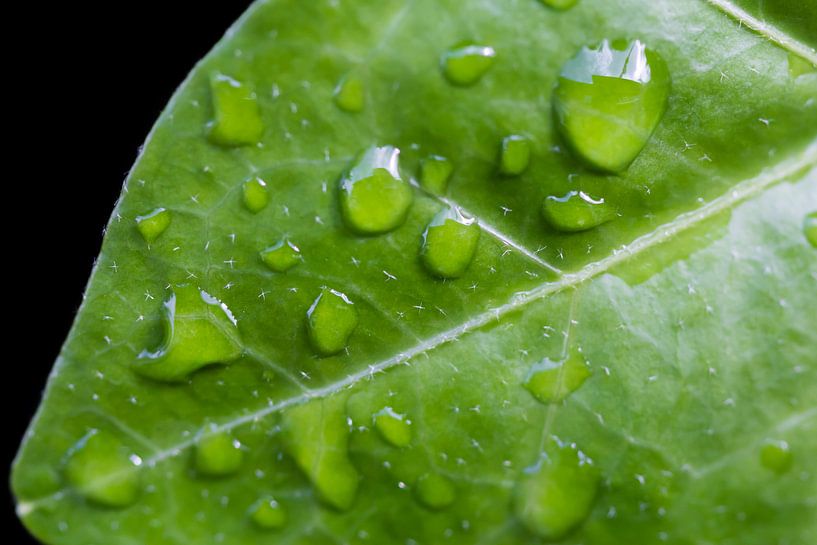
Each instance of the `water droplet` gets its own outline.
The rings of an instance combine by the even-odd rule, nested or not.
[[[215,477],[233,474],[240,469],[243,459],[243,453],[241,449],[241,445],[230,433],[212,428],[199,438],[195,446],[193,460],[196,471],[202,475]]]
[[[269,530],[280,529],[285,525],[287,520],[286,513],[282,506],[273,498],[269,497],[265,497],[260,499],[252,505],[249,511],[250,518],[255,525],[262,529]]]
[[[788,53],[788,61],[789,73],[792,79],[795,79],[802,75],[814,72],[817,72],[817,65],[810,62],[799,55],[794,53]]]
[[[566,10],[572,7],[577,4],[578,0],[540,0],[540,2],[552,8],[559,10]]]
[[[443,278],[456,278],[463,275],[472,261],[476,251],[481,230],[475,219],[464,215],[458,208],[449,208],[441,211],[430,222],[423,235],[423,242],[421,250],[421,260],[429,272],[436,276]]]
[[[436,510],[441,510],[453,504],[456,498],[456,490],[453,483],[447,478],[436,473],[427,473],[418,478],[415,488],[415,495],[418,501],[429,509]]]
[[[573,150],[592,167],[603,171],[618,172],[625,170],[644,147],[665,112],[670,88],[670,77],[666,64],[659,54],[647,48],[638,40],[627,43],[604,40],[597,48],[586,47],[564,65],[556,86],[553,103],[561,134]]]
[[[549,196],[544,199],[542,210],[543,216],[547,223],[554,229],[565,232],[578,232],[591,229],[614,219],[616,215],[615,210],[602,198],[596,199],[582,191],[570,191],[564,197]]]
[[[237,323],[232,313],[226,305],[203,290],[190,285],[178,285],[163,306],[163,341],[160,347],[152,352],[146,350],[141,353],[134,368],[140,375],[159,381],[174,382],[183,380],[193,372],[208,365],[220,363],[228,363],[238,358],[242,351],[238,334]]]
[[[399,170],[399,149],[389,146],[369,148],[361,154],[355,164],[340,181],[340,203],[342,217],[347,227],[358,234],[369,235],[385,233],[398,227],[404,223],[413,199],[411,187],[401,177]]]
[[[243,192],[243,200],[244,204],[249,211],[255,214],[263,210],[269,204],[269,197],[267,185],[265,181],[258,177],[254,177],[245,181],[242,188]]]
[[[64,470],[64,474],[68,483],[83,497],[90,501],[109,507],[123,508],[135,503],[140,491],[140,481],[138,469],[141,460],[116,438],[93,428],[67,452]]]
[[[341,78],[334,91],[334,99],[335,103],[341,110],[352,113],[357,113],[363,110],[365,103],[365,91],[364,84],[361,78],[355,75],[350,74]]]
[[[560,402],[580,387],[592,373],[580,353],[571,353],[568,357],[560,361],[554,361],[547,358],[532,366],[525,381],[524,386],[532,393],[535,398],[544,403],[555,403]]]
[[[781,440],[768,439],[764,441],[760,451],[760,463],[766,468],[778,474],[784,473],[790,469],[793,461],[792,454],[788,442]]]
[[[287,239],[283,239],[274,245],[269,247],[261,252],[260,256],[265,265],[272,270],[276,272],[284,272],[292,268],[302,262],[303,258],[298,247]]]
[[[292,407],[285,412],[283,425],[285,446],[297,464],[311,481],[322,501],[340,511],[347,511],[352,507],[359,483],[359,476],[348,456],[348,439],[349,429],[346,423],[345,405],[346,401],[345,396],[335,396]]]
[[[443,72],[450,83],[459,86],[469,86],[478,82],[482,77],[493,65],[496,53],[492,47],[468,43],[464,43],[450,49],[443,54],[441,61]]]
[[[261,138],[263,134],[263,125],[255,93],[246,85],[224,74],[216,73],[211,76],[210,83],[214,116],[213,121],[208,124],[208,136],[211,141],[219,145],[229,147],[256,144]]]
[[[160,207],[144,215],[137,216],[135,221],[138,230],[146,242],[151,243],[155,241],[169,226],[171,222],[171,216],[169,211]]]
[[[390,407],[386,407],[373,415],[373,423],[383,439],[394,446],[402,448],[410,444],[412,435],[411,422],[402,414],[397,413]]]
[[[444,194],[447,189],[448,183],[453,172],[453,164],[447,158],[437,155],[432,155],[421,161],[420,181],[421,187],[433,194],[440,195]]]
[[[542,456],[536,465],[525,470],[517,485],[514,496],[514,513],[527,529],[539,537],[549,541],[555,541],[563,538],[585,520],[591,510],[595,500],[600,479],[598,472],[592,461],[573,444],[563,444],[554,438],[552,444]]]
[[[817,211],[808,214],[805,218],[803,227],[806,238],[813,247],[817,248]]]
[[[526,137],[519,135],[510,135],[503,139],[502,144],[500,162],[500,172],[505,175],[510,176],[516,176],[521,174],[528,168],[531,153],[530,142]]]
[[[310,342],[315,351],[322,356],[327,356],[339,353],[347,346],[348,340],[358,323],[358,314],[352,301],[344,294],[332,289],[324,288],[321,293],[315,300],[307,313],[308,323],[308,334]]]

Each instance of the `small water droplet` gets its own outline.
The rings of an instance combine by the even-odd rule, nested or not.
[[[666,64],[659,54],[649,49],[639,40],[624,42],[603,40],[596,48],[586,47],[564,65],[554,92],[553,106],[561,134],[576,154],[592,167],[603,171],[620,172],[627,168],[644,147],[665,112],[670,88],[670,76]]]
[[[228,432],[211,429],[199,437],[195,446],[193,460],[195,469],[199,474],[212,477],[225,476],[235,473],[240,469],[243,459],[243,454],[240,443]]]
[[[514,512],[523,525],[534,534],[548,541],[556,541],[562,539],[580,524],[589,514],[594,504],[600,479],[599,474],[592,461],[573,444],[564,444],[554,438],[536,465],[525,470],[518,483],[514,495]]]
[[[386,233],[398,227],[404,223],[413,199],[411,187],[401,177],[399,170],[399,158],[400,150],[392,146],[370,147],[363,152],[348,173],[341,179],[339,196],[342,217],[347,227],[358,234],[371,235]]]
[[[544,403],[557,403],[562,401],[581,386],[591,375],[591,372],[580,352],[574,352],[561,361],[554,361],[547,358],[532,366],[525,380],[524,386],[535,398]]]
[[[616,215],[615,210],[602,198],[596,199],[582,191],[570,191],[564,197],[549,196],[545,198],[542,208],[542,215],[546,222],[554,229],[565,232],[578,232],[588,230],[596,227],[614,219]]]
[[[92,429],[68,451],[65,461],[64,474],[67,481],[82,497],[97,504],[117,508],[122,508],[135,503],[140,491],[140,480],[138,468],[142,459],[135,455],[116,438],[96,429]]]
[[[138,374],[158,381],[171,382],[181,381],[200,368],[217,363],[228,363],[238,358],[242,351],[235,318],[226,305],[206,292],[191,285],[178,285],[163,306],[163,341],[160,347],[154,351],[145,350],[139,356],[134,369]]]
[[[350,74],[343,77],[338,83],[334,91],[334,100],[336,105],[342,110],[351,113],[357,113],[362,111],[365,105],[365,90],[363,81],[360,77]]]
[[[816,211],[809,214],[805,217],[803,227],[804,233],[806,238],[813,247],[817,248],[817,211]]]
[[[211,141],[216,144],[229,147],[255,144],[261,139],[264,129],[255,93],[246,85],[224,74],[214,73],[210,79],[213,113],[213,120],[208,125],[208,136]]]
[[[394,446],[402,448],[410,444],[412,435],[411,422],[402,414],[397,413],[390,407],[386,407],[373,415],[373,423],[383,439]]]
[[[299,248],[287,239],[282,240],[260,252],[260,256],[265,265],[272,270],[276,272],[284,272],[292,268],[302,262],[303,258]]]
[[[451,48],[442,55],[441,62],[443,72],[450,83],[459,86],[469,86],[477,83],[493,64],[497,53],[492,47],[468,43],[464,43]]]
[[[456,498],[456,490],[453,483],[447,478],[436,473],[427,473],[418,478],[415,488],[415,495],[418,501],[427,508],[434,510],[441,510],[453,504]]]
[[[475,219],[464,215],[458,208],[449,208],[441,211],[430,222],[423,235],[423,241],[420,255],[423,263],[429,272],[436,276],[443,278],[456,278],[463,275],[472,261],[477,248],[481,230]]]
[[[169,226],[171,222],[171,216],[169,211],[161,207],[143,215],[138,216],[135,218],[137,229],[147,243],[153,243]]]
[[[760,450],[760,461],[762,466],[778,474],[784,473],[790,469],[793,461],[792,453],[787,442],[782,440],[766,439],[763,443]]]
[[[549,7],[553,8],[557,10],[566,10],[572,7],[577,4],[578,0],[540,0],[540,2]]]
[[[346,348],[349,338],[357,326],[358,322],[358,314],[353,302],[344,294],[336,290],[325,288],[315,300],[307,313],[308,323],[308,334],[310,342],[315,351],[322,356],[327,356],[339,353]]]
[[[453,164],[447,158],[437,155],[431,155],[421,161],[420,174],[420,183],[423,188],[431,193],[438,195],[445,194],[451,176],[453,172]]]
[[[253,523],[260,528],[266,530],[273,530],[282,528],[286,523],[287,519],[286,512],[280,504],[273,497],[266,497],[260,499],[253,504],[249,511],[249,516]]]
[[[817,65],[810,62],[799,55],[794,53],[788,53],[788,63],[790,78],[795,79],[802,75],[817,72]]]
[[[500,172],[507,176],[517,176],[523,173],[528,167],[531,153],[530,142],[526,137],[519,135],[509,135],[503,139],[502,143],[500,159]]]
[[[249,211],[255,214],[263,210],[269,204],[269,197],[267,185],[265,181],[258,177],[254,177],[244,182],[242,189],[243,193],[243,200],[244,204]]]

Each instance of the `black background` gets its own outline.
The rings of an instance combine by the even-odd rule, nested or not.
[[[4,203],[13,213],[23,213],[11,222],[12,234],[21,248],[11,247],[12,255],[5,255],[5,269],[16,279],[7,310],[22,325],[20,333],[27,336],[24,359],[3,362],[5,366],[15,365],[12,378],[7,383],[15,407],[7,416],[5,467],[9,469],[19,443],[37,406],[48,374],[72,322],[94,259],[99,250],[103,231],[126,174],[154,121],[186,74],[248,6],[250,0],[222,0],[214,3],[179,0],[141,0],[109,3],[78,2],[37,4],[29,13],[5,14],[4,28],[19,30],[27,37],[5,49],[12,62],[4,70],[4,84],[20,95],[18,100],[3,102],[17,143],[9,160],[22,166],[18,175],[5,168],[4,185],[20,187],[24,194]],[[4,536],[14,545],[35,544],[15,517],[12,496],[6,493]],[[27,268],[37,271],[34,283]],[[20,339],[3,339],[14,344]],[[35,210],[27,209],[35,201]]]

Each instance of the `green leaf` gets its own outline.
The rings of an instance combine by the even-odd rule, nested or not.
[[[817,208],[817,73],[813,72],[816,16],[809,3],[709,0],[583,0],[563,12],[564,2],[472,0],[269,0],[257,2],[188,77],[153,129],[112,217],[82,308],[54,368],[44,399],[14,465],[12,484],[20,517],[35,536],[49,544],[453,544],[511,545],[520,543],[806,545],[817,535],[817,326],[817,264],[813,215]],[[584,135],[573,126],[566,145],[550,100],[565,63],[606,40],[642,43],[664,61],[670,77],[665,114],[654,124],[652,105],[642,108],[641,139],[615,161],[616,177],[589,170]],[[507,135],[524,135],[530,157],[503,176],[501,145]],[[544,199],[582,193],[606,208],[600,222],[595,210],[549,206],[543,218]],[[469,221],[445,224],[425,251],[422,234],[452,213]],[[387,189],[401,201],[381,210],[374,226],[367,215]],[[389,150],[387,162],[365,161],[367,150]],[[343,180],[366,189],[350,188],[345,210],[340,202]]]

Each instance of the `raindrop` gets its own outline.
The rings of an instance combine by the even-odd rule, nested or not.
[[[562,401],[581,386],[592,374],[581,354],[577,352],[571,354],[566,358],[560,361],[554,361],[547,358],[532,366],[524,383],[525,388],[537,399],[544,403],[557,403]]]
[[[390,407],[386,407],[373,415],[373,420],[375,427],[378,431],[383,439],[394,446],[402,448],[410,444],[412,435],[411,422],[407,419],[405,415],[397,413]]]
[[[160,207],[144,215],[138,216],[135,218],[137,229],[147,243],[153,243],[169,226],[171,222],[171,216],[169,211]]]
[[[300,249],[286,238],[260,252],[261,259],[268,268],[276,272],[284,272],[292,268],[303,261]]]
[[[266,208],[269,202],[269,197],[267,185],[265,181],[258,177],[254,177],[245,181],[242,188],[244,204],[249,211],[255,214]]]
[[[352,113],[357,113],[363,110],[365,103],[365,89],[362,79],[357,76],[350,74],[342,78],[338,83],[334,91],[334,99],[335,103],[341,110]]]
[[[243,459],[243,455],[240,442],[234,438],[230,433],[213,428],[202,435],[196,442],[193,459],[195,469],[199,474],[213,477],[231,475],[240,469]]]
[[[422,160],[420,170],[420,184],[422,188],[433,194],[440,195],[445,194],[451,176],[453,172],[453,165],[449,159],[438,155],[432,155]]]
[[[566,10],[574,6],[579,0],[540,0],[541,3],[552,8],[559,10]]]
[[[266,497],[260,499],[252,505],[249,511],[249,516],[253,523],[258,527],[265,530],[273,530],[282,528],[286,523],[287,518],[286,513],[282,506],[274,499],[270,497]]]
[[[588,230],[603,224],[615,218],[616,214],[614,209],[602,198],[596,199],[582,191],[570,191],[564,197],[549,196],[545,198],[542,208],[542,215],[546,222],[554,229],[565,232],[578,232]]]
[[[453,504],[456,498],[456,490],[452,482],[447,478],[436,473],[427,473],[418,478],[415,488],[415,495],[418,501],[427,508],[434,510],[441,510]]]
[[[788,443],[782,440],[766,439],[763,443],[760,450],[760,461],[762,466],[778,474],[786,473],[791,467],[793,459]]]
[[[214,143],[223,146],[229,147],[255,144],[261,139],[264,129],[255,93],[246,85],[232,78],[220,73],[214,73],[210,79],[210,84],[214,117],[207,127],[209,139]]]
[[[803,227],[804,233],[806,238],[813,247],[817,248],[817,211],[816,211],[809,214],[805,217]]]
[[[507,176],[516,176],[521,174],[528,168],[531,153],[530,142],[526,137],[519,135],[509,135],[503,139],[502,143],[500,159],[500,172]]]
[[[496,53],[492,47],[468,43],[464,43],[450,49],[443,54],[441,61],[443,72],[450,83],[459,86],[469,86],[478,82],[482,77],[493,65]]]
[[[423,241],[420,254],[422,262],[430,273],[441,278],[456,278],[463,275],[472,261],[476,252],[481,230],[477,222],[474,218],[466,216],[457,208],[449,208],[441,211],[430,222],[423,235]]]
[[[121,508],[131,505],[136,501],[140,491],[140,481],[138,468],[142,461],[116,438],[96,429],[92,429],[68,451],[65,461],[64,474],[67,481],[81,496],[90,501],[108,507]]]
[[[344,294],[332,289],[324,288],[307,312],[308,334],[311,345],[320,356],[327,356],[339,353],[346,348],[348,340],[358,323],[358,314],[353,302]]]

